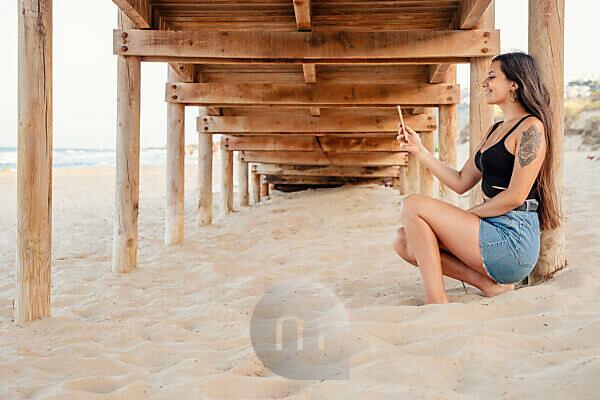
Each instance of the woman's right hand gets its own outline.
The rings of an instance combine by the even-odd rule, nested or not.
[[[423,146],[420,138],[418,134],[408,126],[399,123],[398,128],[398,136],[395,138],[400,141],[402,150],[406,151],[415,156],[419,154]]]

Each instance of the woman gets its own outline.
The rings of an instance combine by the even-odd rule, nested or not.
[[[484,202],[466,211],[442,201],[419,195],[409,195],[403,200],[402,217],[403,226],[398,231],[393,243],[394,250],[406,261],[419,267],[424,284],[427,303],[448,303],[442,275],[464,281],[480,289],[484,296],[491,297],[510,290],[531,272],[539,258],[540,244],[540,229],[555,229],[561,219],[557,205],[556,191],[552,185],[553,144],[551,140],[553,128],[550,124],[550,101],[547,89],[541,81],[537,65],[529,55],[519,52],[495,56],[482,85],[486,104],[497,104],[502,110],[504,119],[492,125],[460,171],[446,165],[435,158],[422,144],[417,134],[410,127],[399,125],[399,139],[404,150],[418,157],[421,163],[444,184],[461,195],[474,187],[481,179]]]

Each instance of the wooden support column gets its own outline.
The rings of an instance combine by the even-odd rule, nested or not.
[[[457,148],[456,150],[457,140],[456,122],[457,120],[457,105],[439,105],[438,137],[439,159],[442,162],[455,169],[456,167]],[[456,193],[439,181],[439,199],[452,204],[456,205]],[[448,82],[452,83],[456,83],[456,64],[449,67],[448,74],[449,78]]]
[[[184,179],[185,135],[184,131],[185,119],[185,104],[173,103],[167,102],[167,147],[166,172],[165,245],[174,245],[182,243],[184,238]],[[168,82],[178,82],[182,80],[179,75],[170,65],[168,68]]]
[[[266,177],[265,175],[261,175],[260,182],[260,199],[267,199],[269,195],[269,185],[267,182]]]
[[[257,168],[256,164],[250,164],[252,165],[251,180],[250,185],[251,183],[251,191],[253,204],[258,204],[260,201],[260,175],[261,174],[257,173]]]
[[[239,199],[239,203],[240,207],[247,206],[249,205],[249,187],[248,182],[249,176],[248,165],[249,163],[241,159],[242,152],[236,152],[236,157],[238,173],[238,183]]]
[[[552,175],[554,179],[553,185],[557,196],[558,211],[563,215],[564,185],[564,155],[563,151],[564,129],[564,110],[563,106],[564,86],[564,0],[529,0],[529,54],[534,58],[540,69],[542,81],[546,84],[550,94],[551,108],[549,124],[554,128],[552,142],[554,161],[554,167]],[[556,230],[542,230],[540,258],[535,268],[528,278],[529,285],[547,278],[567,265],[566,252],[564,222]]]
[[[401,195],[405,195],[409,193],[408,171],[408,166],[404,165],[405,166],[398,166],[400,174],[399,179],[399,191]]]
[[[224,136],[221,136],[220,146],[221,164],[221,210],[226,214],[233,211],[233,151],[227,149]]]
[[[485,133],[494,122],[493,106],[486,103],[485,98],[482,91],[481,84],[485,78],[493,57],[478,57],[470,59],[470,103],[469,126],[469,154],[472,154]],[[494,1],[492,1],[477,24],[477,29],[493,29],[495,24]],[[483,200],[480,182],[469,191],[470,208],[480,204]]]
[[[212,187],[213,145],[213,135],[199,131],[198,134],[198,178],[198,185],[197,226],[201,226],[212,224],[212,207],[213,203],[212,196]]]
[[[115,216],[114,225],[112,270],[123,274],[136,268],[137,260],[139,185],[140,119],[140,85],[141,63],[140,57],[130,56],[117,56],[117,124],[116,157]],[[122,30],[134,27],[131,21],[123,14],[119,13],[119,24]]]
[[[407,152],[407,173],[408,177],[407,182],[407,194],[416,194],[420,193],[419,164],[417,157]]]
[[[18,123],[17,196],[16,279],[17,283],[15,301],[15,322],[26,322],[50,316],[51,268],[52,182],[52,0],[20,0],[18,18]]]
[[[425,196],[433,197],[433,175],[423,164],[419,162],[419,180],[420,188],[419,193]],[[429,151],[433,153],[434,147],[434,138],[432,132],[421,132],[420,135],[421,140],[425,148]]]

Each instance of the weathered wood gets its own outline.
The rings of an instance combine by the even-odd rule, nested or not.
[[[554,161],[552,174],[553,180],[552,184],[558,199],[557,210],[564,218],[564,155],[563,151],[564,129],[564,17],[565,6],[564,0],[529,0],[529,52],[539,66],[542,81],[547,85],[549,93],[551,111],[549,124],[553,127],[552,142]],[[528,283],[532,284],[549,278],[557,271],[565,267],[567,262],[564,219],[557,229],[542,231],[540,257],[536,266],[528,278]]]
[[[430,197],[433,197],[433,176],[431,172],[423,164],[419,162],[419,170],[420,194]],[[422,133],[420,136],[422,142],[425,148],[429,151],[433,153],[434,147],[434,140],[433,133],[430,132],[426,133]]]
[[[181,83],[171,83],[166,86],[166,100],[175,103],[227,106],[275,105],[300,107],[333,106],[359,107],[363,106],[380,107],[395,107],[399,104],[404,105],[424,105],[455,104],[460,101],[460,90],[459,85],[417,83],[412,85],[381,84],[317,83],[308,85],[304,84],[261,84],[249,83],[245,84]]]
[[[320,117],[321,113],[321,109],[318,107],[310,107],[309,110],[311,116],[314,117]]]
[[[296,165],[283,164],[255,164],[254,169],[257,173],[265,175],[283,175],[316,176],[360,177],[399,177],[399,167],[394,166],[388,167],[361,167],[347,166],[343,167],[335,166]]]
[[[461,3],[460,29],[476,29],[481,28],[479,24],[486,11],[494,7],[493,0],[462,0]]]
[[[297,31],[309,31],[312,29],[311,12],[311,0],[293,0],[294,10],[297,27]]]
[[[169,80],[169,82],[186,82],[190,83],[194,82],[195,74],[195,65],[191,64],[176,63],[172,63],[168,65],[169,71],[173,73],[174,78]]]
[[[239,205],[243,207],[249,205],[249,183],[248,181],[249,177],[249,173],[248,169],[249,163],[241,160],[241,153],[236,151],[237,155],[236,159],[237,163],[236,167],[238,170],[238,183],[239,201]]]
[[[246,135],[241,136],[224,135],[223,139],[228,150],[282,151],[321,151],[342,153],[361,152],[387,152],[402,151],[400,144],[394,137],[345,137],[327,136],[319,138],[306,136],[267,135],[255,136]]]
[[[408,166],[400,166],[399,169],[399,183],[398,187],[400,195],[404,195],[409,193],[408,171]]]
[[[143,29],[152,27],[150,5],[150,0],[112,0],[120,9],[123,14],[128,17],[132,24],[131,28],[138,28]],[[127,29],[130,27],[124,27],[121,29]]]
[[[354,166],[394,166],[406,164],[406,152],[374,153],[333,153],[325,154],[319,151],[299,152],[290,151],[286,152],[270,151],[242,151],[242,157],[243,161],[262,163],[287,164],[316,165]]]
[[[439,110],[438,145],[439,151],[439,160],[452,168],[456,168],[457,148],[456,150],[457,140],[457,131],[456,127],[457,109],[457,105],[440,105]],[[456,204],[456,193],[441,182],[439,180],[439,198],[451,204]],[[456,82],[456,66],[452,66],[449,70],[449,82]]]
[[[184,130],[185,120],[185,105],[177,103],[167,103],[167,120],[166,189],[165,224],[165,245],[174,245],[181,244],[184,239],[184,184],[185,134]],[[172,68],[168,68],[168,82],[178,82],[180,79],[179,74]]]
[[[318,118],[312,118],[308,116],[280,115],[241,116],[235,117],[228,116],[218,117],[204,116],[197,119],[198,130],[203,132],[230,133],[273,132],[279,133],[292,132],[298,133],[303,132],[309,133],[322,132],[326,133],[339,132],[398,132],[398,117],[391,115],[352,116],[340,115],[329,116],[325,114]],[[405,123],[416,131],[433,131],[436,126],[435,120],[431,115],[422,114],[418,115],[405,115]]]
[[[448,78],[449,71],[452,64],[434,64],[430,66],[429,72],[428,83],[436,83],[449,82],[452,80]]]
[[[420,185],[419,172],[419,163],[417,157],[409,153],[407,156],[407,173],[408,177],[407,184],[407,194],[416,194],[420,193],[420,189],[421,189]]]
[[[488,56],[499,53],[499,30],[453,30],[439,31],[417,30],[350,32],[283,32],[261,31],[214,31],[114,30],[113,54],[142,56],[147,61],[204,63],[212,61],[249,63],[254,61],[267,62],[325,63],[358,62],[366,63],[402,61],[431,63],[464,62],[467,58]]]
[[[302,65],[304,78],[305,83],[316,83],[316,65],[314,64],[304,64]]]
[[[270,184],[296,184],[319,185],[332,185],[355,184],[360,183],[385,184],[392,184],[392,178],[375,178],[369,177],[365,178],[353,177],[346,178],[331,176],[326,177],[318,176],[294,176],[272,175],[266,175],[266,181]]]
[[[225,148],[223,139],[220,143],[221,169],[221,211],[226,214],[233,211],[233,152]]]
[[[139,57],[130,57],[118,56],[117,61],[117,118],[115,210],[113,241],[112,270],[119,273],[125,273],[134,270],[137,264],[139,186],[140,130],[140,87],[141,61]],[[131,21],[121,14],[119,24],[125,26],[131,25]]]
[[[262,199],[267,200],[269,196],[269,184],[266,180],[266,176],[262,175],[260,175],[260,197],[261,201],[264,200]]]
[[[198,174],[197,178],[198,182],[197,226],[202,226],[212,224],[212,212],[213,204],[212,189],[213,183],[212,179],[213,161],[213,136],[202,132],[198,132]]]
[[[473,154],[476,148],[485,133],[494,122],[493,106],[486,103],[485,98],[481,89],[481,83],[487,75],[487,71],[491,63],[492,56],[483,58],[474,58],[470,60],[470,103],[469,108],[470,112],[469,117],[469,153]],[[491,4],[487,9],[477,26],[492,29],[495,22],[493,0]],[[483,201],[481,183],[480,181],[476,186],[469,191],[469,197],[470,207],[474,207]]]
[[[16,291],[14,307],[14,322],[27,322],[50,316],[52,225],[52,112],[53,108],[52,99],[52,0],[20,0],[18,4],[18,143],[17,170],[17,227],[16,250]]]
[[[260,179],[261,175],[260,174],[256,172],[256,164],[251,164],[251,179],[250,184],[251,188],[250,189],[252,197],[252,204],[256,205],[256,204],[260,203]]]

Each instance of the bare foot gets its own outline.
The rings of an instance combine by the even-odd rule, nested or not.
[[[496,283],[496,284],[491,285],[487,288],[484,290],[482,290],[483,296],[488,297],[493,297],[495,296],[515,289],[515,284],[500,284]]]

